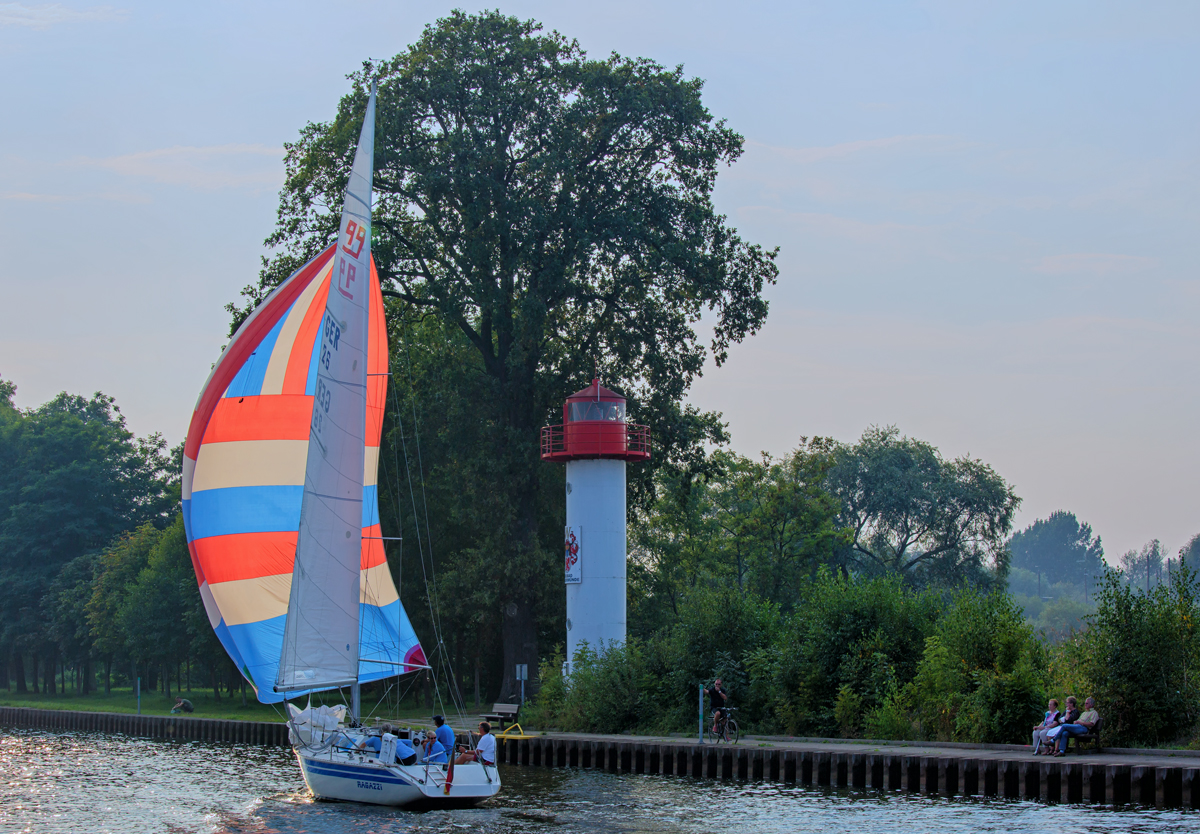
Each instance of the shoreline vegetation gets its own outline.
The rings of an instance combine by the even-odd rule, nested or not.
[[[959,516],[955,546],[946,546],[945,507],[963,504],[963,462],[943,461],[932,447],[889,430],[870,430],[856,446],[807,440],[788,458],[753,461],[718,449],[706,458],[707,473],[659,473],[653,501],[631,507],[627,645],[586,648],[574,659],[572,679],[563,679],[561,649],[542,658],[522,724],[542,730],[659,734],[690,730],[696,719],[696,686],[720,675],[731,690],[744,731],[760,735],[1022,743],[1050,697],[1095,695],[1105,720],[1104,744],[1117,747],[1195,746],[1200,708],[1200,612],[1194,543],[1177,558],[1158,562],[1128,553],[1122,571],[1105,567],[1098,539],[1072,517],[1051,519],[1068,534],[1039,545],[1051,561],[1068,561],[1080,547],[1094,556],[1099,572],[1083,581],[1088,606],[1075,625],[1056,633],[1030,618],[1028,599],[1009,591],[1014,576],[1027,587],[1039,566],[1034,527],[1008,537],[1012,489],[999,480],[997,515],[977,506],[971,537]],[[177,477],[161,439],[133,439],[111,399],[98,394],[90,400],[64,394],[37,410],[0,409],[0,451],[18,489],[0,490],[0,578],[11,591],[0,602],[0,704],[120,711],[136,710],[132,682],[143,677],[143,713],[165,715],[181,692],[208,718],[278,718],[275,708],[259,705],[213,634],[200,599],[179,513]],[[451,551],[436,563],[453,670],[405,676],[395,690],[379,684],[363,688],[364,704],[387,698],[386,712],[420,721],[450,703],[506,701],[490,617],[471,609],[470,565],[454,564]],[[561,589],[552,572],[542,588],[545,645],[553,645],[563,623]],[[409,584],[401,589],[419,634],[430,644],[424,589]],[[870,494],[879,469],[907,476],[906,494],[880,499]],[[1037,590],[1074,592],[1070,572]],[[455,507],[432,504],[434,524],[445,524]],[[422,570],[402,557],[391,562],[394,575]],[[925,537],[901,534],[923,518]],[[393,517],[386,529],[402,528],[413,519]]]
[[[1108,570],[1096,590],[1096,610],[1084,630],[1048,645],[1026,620],[1006,591],[912,589],[893,578],[862,580],[821,571],[794,613],[787,617],[769,604],[734,593],[709,594],[685,607],[678,628],[596,653],[586,648],[575,657],[570,680],[563,677],[561,655],[542,665],[540,691],[527,716],[533,726],[585,732],[660,732],[695,725],[697,708],[694,682],[720,675],[731,692],[744,732],[801,736],[1025,744],[1049,697],[1096,696],[1105,724],[1101,743],[1115,747],[1200,747],[1196,734],[1200,640],[1195,628],[1200,577],[1185,563],[1176,567],[1169,582],[1146,591],[1128,586],[1120,572]],[[704,677],[704,663],[715,659],[715,671]],[[690,689],[690,703],[679,696]]]

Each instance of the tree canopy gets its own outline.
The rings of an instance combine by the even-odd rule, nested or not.
[[[509,507],[497,516],[490,546],[503,581],[496,586],[495,603],[512,614],[504,619],[504,655],[510,686],[513,662],[538,662],[532,589],[558,558],[540,539],[540,482],[548,473],[538,458],[538,430],[565,397],[602,368],[606,383],[630,396],[633,413],[654,432],[656,465],[688,465],[702,441],[721,437],[717,420],[680,405],[708,356],[722,363],[730,346],[760,328],[768,312],[761,290],[776,279],[775,252],[744,241],[714,208],[711,195],[719,168],[739,158],[744,140],[703,107],[700,81],[642,58],[590,59],[575,41],[497,12],[453,13],[426,28],[419,41],[389,61],[363,65],[332,122],[308,124],[287,148],[287,180],[281,194],[278,227],[267,243],[279,248],[236,320],[297,266],[321,249],[334,229],[371,82],[378,81],[372,245],[383,284],[403,301],[398,315],[435,315],[455,329],[473,349],[478,395],[476,418],[489,426],[487,449],[495,484],[503,483]],[[634,496],[646,495],[652,482],[648,469],[632,477]],[[703,314],[712,317],[711,340],[705,346],[695,327]]]
[[[1007,545],[1012,557],[1012,566],[1042,574],[1049,582],[1071,582],[1080,585],[1085,577],[1099,576],[1104,570],[1104,552],[1100,537],[1093,534],[1091,525],[1079,522],[1073,513],[1063,510],[1053,512],[1047,519],[1038,519],[1028,527],[1012,536]]]
[[[932,444],[900,435],[896,427],[874,427],[865,432],[857,444],[840,448],[826,484],[841,503],[840,523],[850,531],[850,544],[844,554],[849,566],[867,572],[895,572],[915,580],[953,581],[956,577],[988,582],[987,568],[999,576],[1008,567],[1004,544],[1020,499],[1000,475],[981,461],[967,457],[946,461]]]
[[[158,435],[137,439],[127,427],[112,398],[97,392],[91,399],[63,393],[42,406],[26,411],[6,408],[7,417],[0,419],[0,580],[6,591],[0,598],[0,644],[34,647],[49,641],[50,610],[43,610],[43,601],[64,566],[107,545],[117,534],[148,521],[164,526],[178,505],[177,474],[170,472],[165,441]],[[62,605],[62,587],[56,600],[47,601],[49,609]]]

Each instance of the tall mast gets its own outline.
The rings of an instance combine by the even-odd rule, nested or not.
[[[353,686],[357,695],[359,664],[360,612],[368,334],[370,283],[371,197],[376,91],[373,83],[345,195],[327,303],[320,327],[318,361],[298,537],[276,691],[283,692]]]

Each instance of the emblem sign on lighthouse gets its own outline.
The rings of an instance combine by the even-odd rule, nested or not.
[[[626,423],[626,398],[600,385],[598,378],[587,388],[569,397],[563,408],[563,423],[542,429],[542,459],[566,462],[566,524],[564,532],[564,576],[567,600],[567,653],[568,665],[583,642],[596,651],[626,641],[626,462],[649,460],[650,453],[649,428]]]
[[[567,526],[565,530],[564,559],[566,584],[579,584],[582,580],[582,571],[580,550],[581,544],[581,530]]]

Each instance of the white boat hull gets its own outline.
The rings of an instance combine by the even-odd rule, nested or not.
[[[474,763],[455,766],[450,787],[446,787],[448,771],[440,765],[383,765],[371,754],[347,753],[330,750],[312,753],[303,748],[296,748],[296,754],[306,783],[316,798],[324,800],[340,800],[392,806],[425,805],[432,807],[473,805],[496,794],[501,786],[497,767]]]

